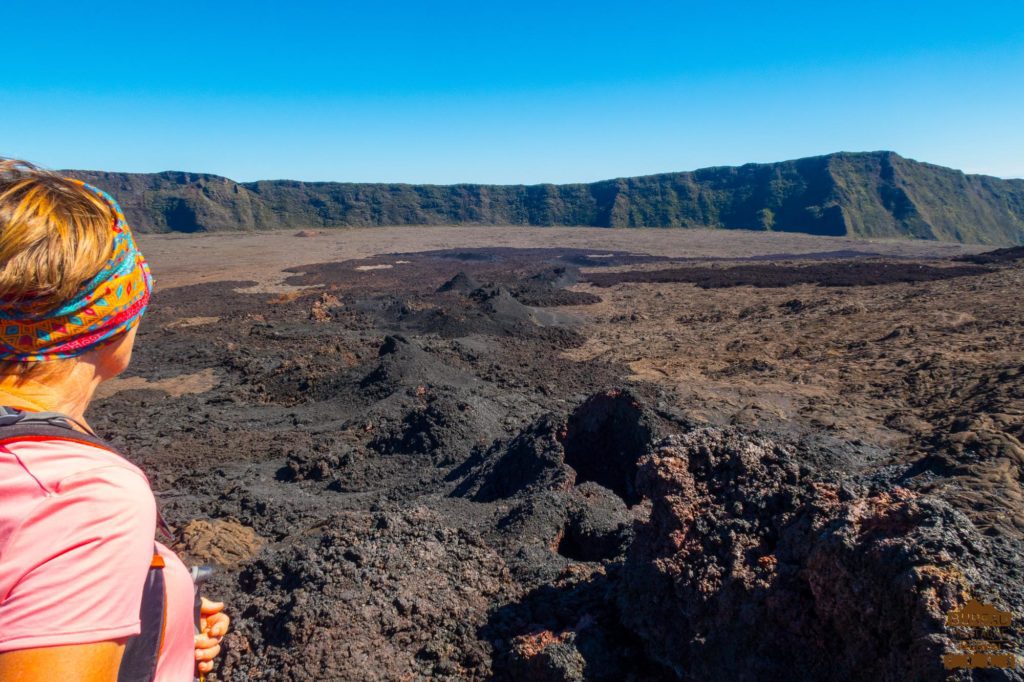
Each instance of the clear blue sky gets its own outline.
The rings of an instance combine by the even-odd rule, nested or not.
[[[831,152],[891,149],[911,158],[1007,177],[1024,177],[1024,0],[801,2],[557,2],[260,2],[29,2],[6,0],[3,11],[7,47],[0,77],[0,155],[23,157],[50,167],[132,171],[185,170],[213,172],[239,180],[290,178],[307,180],[526,183],[582,181],[753,161],[763,162]]]

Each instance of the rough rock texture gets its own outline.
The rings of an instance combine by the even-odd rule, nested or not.
[[[640,526],[623,570],[618,601],[624,624],[641,638],[648,653],[686,679],[821,679],[835,677],[863,679],[938,679],[944,675],[940,654],[954,645],[943,624],[945,613],[963,605],[969,585],[980,578],[1009,605],[1020,597],[1020,587],[994,584],[993,563],[1016,561],[1009,555],[977,556],[985,542],[967,519],[943,501],[893,486],[875,490],[846,482],[828,482],[800,463],[783,445],[730,430],[704,429],[666,439],[641,462],[637,485],[652,502],[651,522]]]
[[[266,542],[254,530],[231,519],[212,520],[202,519],[194,519],[180,528],[178,551],[186,560],[196,565],[210,564],[222,567],[234,568],[242,562],[249,560],[257,554]]]
[[[993,367],[980,377],[970,375],[962,365],[944,363],[937,358],[927,360],[912,368],[909,384],[930,425],[929,433],[921,440],[922,456],[909,473],[926,479],[920,488],[957,502],[959,507],[979,512],[999,510],[999,513],[973,513],[977,526],[991,534],[997,534],[997,530],[1024,537],[1024,373],[1020,363]]]
[[[510,587],[495,553],[465,533],[446,527],[433,511],[416,507],[401,514],[352,513],[323,520],[316,532],[307,531],[304,538],[272,548],[239,574],[241,593],[235,607],[243,617],[229,644],[231,652],[220,674],[228,679],[351,680],[394,680],[427,677],[434,679],[463,679],[480,675],[489,659],[488,646],[475,638],[475,628],[485,621],[489,604]],[[243,654],[258,644],[260,652],[256,662]]]

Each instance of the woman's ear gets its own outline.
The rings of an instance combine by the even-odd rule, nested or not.
[[[96,375],[103,381],[117,376],[123,372],[129,365],[131,358],[138,325],[137,323],[132,329],[120,335],[114,340],[88,352],[90,359],[96,367]]]

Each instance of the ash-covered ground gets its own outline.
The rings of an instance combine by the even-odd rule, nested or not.
[[[1007,651],[1021,653],[1024,385],[1021,363],[1024,267],[1014,256],[965,261],[883,258],[867,253],[804,253],[800,258],[689,260],[588,249],[487,247],[395,254],[296,268],[285,293],[246,293],[247,282],[214,282],[159,291],[142,327],[130,375],[109,384],[89,415],[94,427],[146,469],[187,559],[221,567],[208,592],[228,602],[235,621],[216,680],[635,680],[1021,679],[1018,669],[945,670],[942,655],[962,651],[970,629],[944,626],[945,614],[974,598],[1018,614],[1013,626],[1000,630]]]

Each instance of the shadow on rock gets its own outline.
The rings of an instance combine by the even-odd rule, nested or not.
[[[494,679],[528,682],[638,682],[642,680],[673,680],[675,675],[644,656],[642,643],[619,623],[613,604],[616,577],[602,568],[572,567],[554,584],[540,586],[518,601],[495,610],[480,633],[480,638],[491,641],[494,648]]]

